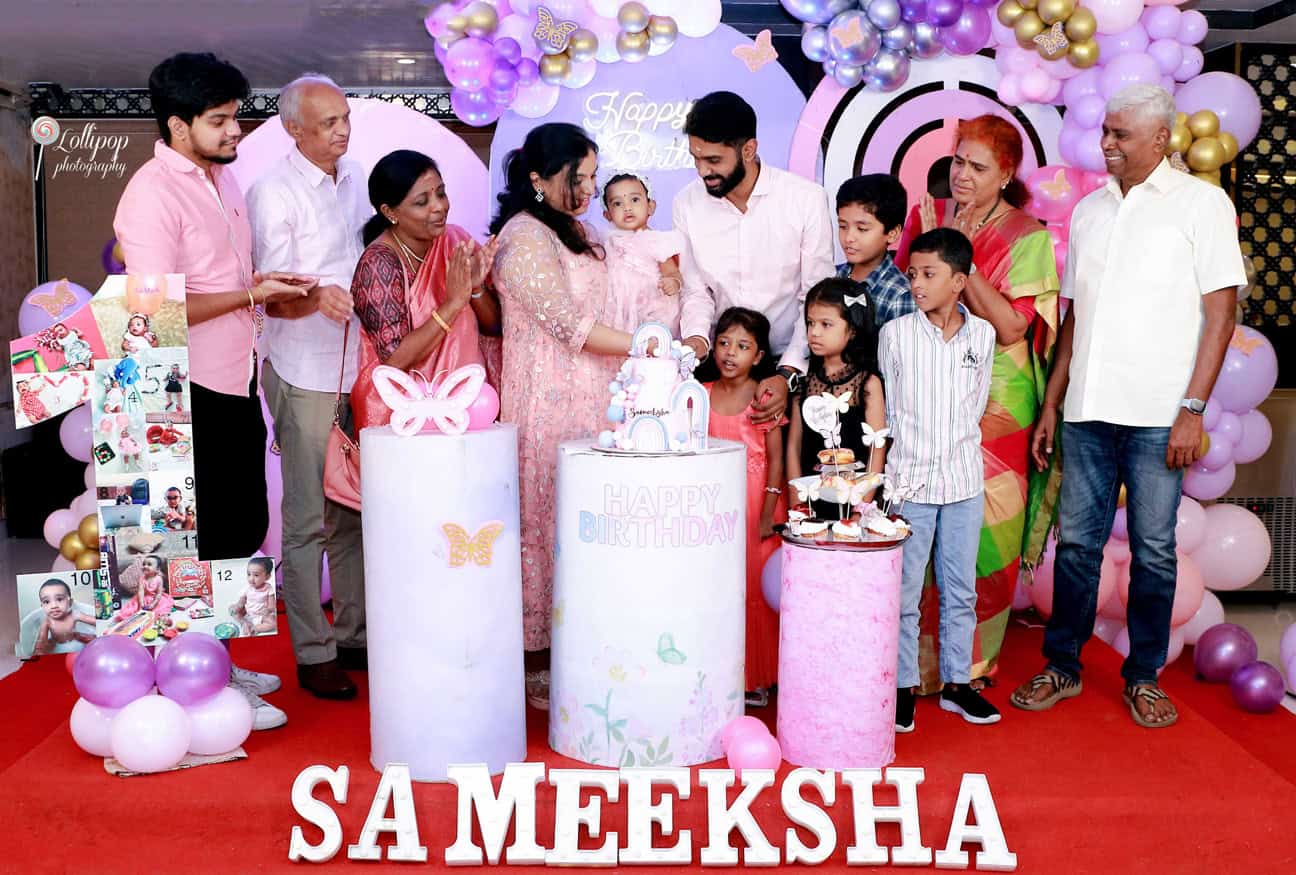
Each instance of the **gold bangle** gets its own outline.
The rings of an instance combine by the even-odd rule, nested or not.
[[[249,297],[249,309],[254,311],[256,307],[256,303],[255,301],[254,294],[251,288],[247,288],[247,293]]]
[[[437,311],[433,309],[432,314],[433,319],[446,334],[450,333],[451,327]]]

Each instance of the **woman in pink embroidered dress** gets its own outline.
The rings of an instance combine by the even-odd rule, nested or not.
[[[630,335],[597,322],[607,302],[607,275],[603,251],[592,229],[578,220],[596,195],[597,148],[592,140],[576,125],[554,123],[536,127],[506,161],[506,189],[499,197],[500,209],[490,229],[500,243],[492,275],[503,309],[504,344],[501,420],[518,425],[524,620],[528,699],[535,707],[548,707],[548,675],[558,446],[561,441],[592,437],[603,428],[609,399],[608,386],[630,348]]]

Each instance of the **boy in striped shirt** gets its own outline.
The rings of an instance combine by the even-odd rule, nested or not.
[[[999,711],[970,686],[971,653],[976,621],[975,563],[983,517],[984,475],[979,424],[988,400],[995,335],[990,323],[970,313],[958,300],[974,268],[972,246],[965,236],[951,228],[938,228],[916,237],[910,249],[909,280],[918,310],[887,323],[880,332],[878,358],[886,395],[887,420],[894,442],[886,461],[886,476],[916,493],[903,507],[913,532],[903,553],[896,729],[900,732],[913,731],[918,666],[919,604],[929,557],[940,593],[942,709],[960,714],[968,723],[987,724],[999,721]]]

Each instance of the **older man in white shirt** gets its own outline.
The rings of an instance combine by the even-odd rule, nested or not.
[[[247,198],[254,235],[254,260],[260,271],[289,270],[319,278],[318,286],[304,300],[270,307],[264,337],[266,360],[262,381],[273,417],[282,462],[283,590],[300,686],[320,698],[353,698],[357,689],[343,669],[366,669],[362,541],[359,514],[325,499],[322,486],[326,449],[340,381],[342,426],[350,430],[350,406],[346,401],[358,367],[359,328],[349,291],[353,273],[362,252],[361,228],[371,214],[364,171],[358,163],[345,157],[350,135],[350,111],[344,94],[331,80],[311,73],[287,85],[280,94],[280,118],[296,145],[252,187]],[[334,616],[331,627],[321,605],[322,553],[327,549]]]
[[[770,320],[772,350],[781,356],[779,375],[763,381],[757,392],[754,421],[761,422],[777,418],[786,408],[787,397],[808,364],[803,307],[807,292],[817,281],[836,275],[832,257],[833,225],[827,196],[822,186],[759,161],[755,111],[739,96],[730,92],[713,92],[695,102],[684,126],[699,178],[677,194],[673,204],[673,223],[689,242],[680,262],[683,278],[681,334],[702,359],[709,352],[711,332],[720,313],[735,305],[763,313]]]
[[[1175,117],[1173,98],[1159,87],[1139,85],[1122,90],[1108,104],[1101,143],[1112,180],[1077,204],[1071,218],[1068,262],[1061,293],[1074,301],[1064,321],[1032,451],[1041,469],[1052,449],[1059,406],[1065,398],[1061,436],[1063,469],[1053,607],[1044,638],[1045,669],[1012,694],[1014,706],[1039,711],[1080,692],[1080,650],[1093,633],[1103,548],[1109,536],[1121,486],[1125,487],[1132,562],[1127,618],[1131,652],[1122,667],[1125,700],[1138,726],[1164,728],[1177,720],[1177,711],[1156,682],[1166,659],[1177,573],[1175,533],[1183,470],[1200,456],[1203,414],[1233,332],[1237,289],[1246,282],[1233,205],[1221,189],[1173,168],[1163,156]]]

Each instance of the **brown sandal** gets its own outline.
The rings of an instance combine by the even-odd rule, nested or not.
[[[1124,700],[1130,709],[1131,715],[1135,723],[1144,728],[1152,729],[1169,727],[1177,722],[1178,716],[1177,710],[1166,694],[1154,683],[1126,684],[1123,694]],[[1171,712],[1168,718],[1157,722],[1142,715],[1138,709],[1137,704],[1140,699],[1149,705],[1154,707],[1157,702],[1164,701],[1170,703]]]
[[[1029,711],[1041,711],[1049,709],[1063,699],[1079,695],[1082,690],[1081,680],[1072,678],[1050,669],[1046,669],[1018,688],[1010,697],[1010,701],[1015,707]],[[1045,698],[1038,701],[1030,701],[1024,696],[1032,696],[1047,684],[1053,687],[1054,692]]]

